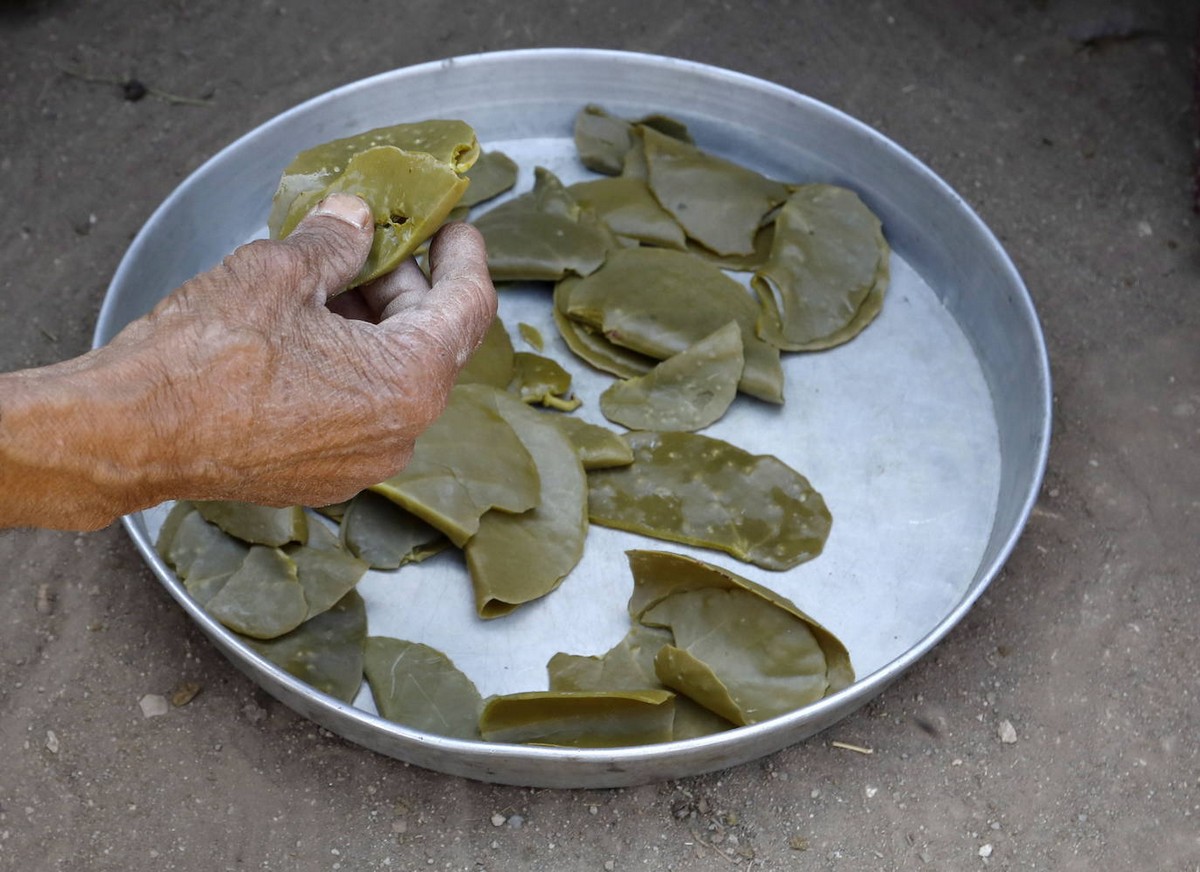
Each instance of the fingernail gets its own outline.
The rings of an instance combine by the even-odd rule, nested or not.
[[[333,193],[324,198],[313,210],[311,214],[335,218],[359,229],[365,229],[373,223],[369,207],[363,200],[356,196],[343,193]]]

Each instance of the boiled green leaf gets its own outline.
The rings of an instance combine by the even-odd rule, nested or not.
[[[480,733],[486,741],[574,747],[620,747],[671,741],[674,715],[674,694],[668,691],[647,689],[626,691],[530,692],[493,697],[486,702],[480,721]]]
[[[351,590],[330,608],[285,635],[267,641],[242,637],[249,646],[274,664],[317,689],[346,703],[352,703],[362,685],[364,664],[363,648],[367,630],[367,616],[364,602],[357,592]]]
[[[788,599],[765,587],[723,568],[681,554],[652,550],[630,550],[627,555],[634,578],[634,590],[629,601],[629,614],[637,622],[652,608],[673,594],[701,590],[733,590],[747,592],[785,612],[806,625],[816,637],[826,660],[829,692],[839,691],[854,682],[854,672],[845,646],[832,634]]]
[[[308,534],[307,518],[302,506],[275,508],[234,501],[196,501],[192,504],[204,518],[231,535],[250,543],[272,546],[279,546],[292,542],[306,542]]]
[[[608,429],[573,416],[556,415],[551,418],[564,432],[575,448],[585,470],[600,469],[628,465],[633,462],[632,449],[622,435]]]
[[[820,554],[829,532],[832,519],[823,499],[805,477],[771,455],[754,455],[726,442],[697,434],[645,431],[626,435],[636,458],[631,466],[588,472],[589,514],[592,522],[661,539],[720,550],[763,568],[785,570]]]
[[[521,514],[492,511],[480,518],[477,532],[463,546],[474,590],[477,613],[488,619],[508,613],[520,604],[541,597],[556,588],[581,558],[587,531],[587,482],[579,457],[562,430],[544,414],[531,409],[506,394],[495,392],[493,398],[497,411],[506,420],[535,461],[540,488],[535,507]]]
[[[482,700],[475,686],[445,654],[424,644],[387,637],[371,636],[366,639],[364,669],[377,709],[384,718],[422,731],[452,738],[478,739]]]
[[[361,492],[350,502],[341,525],[342,540],[348,551],[363,561],[372,569],[394,569],[411,562],[418,562],[445,548],[446,540],[442,533],[384,496],[368,490]]]
[[[259,639],[272,639],[291,631],[301,624],[309,614],[303,587],[298,581],[296,564],[281,549],[258,545],[253,545],[241,565],[206,604],[205,609],[224,625],[236,632]]]
[[[760,300],[759,335],[784,350],[818,350],[849,339],[866,324],[857,317],[869,294],[875,291],[881,297],[887,281],[889,251],[879,220],[852,190],[832,185],[814,184],[797,186],[775,220],[776,229],[770,257],[750,282]],[[858,320],[856,331],[847,329]]]
[[[331,193],[349,193],[362,197],[371,208],[376,230],[367,262],[350,286],[364,283],[393,269],[440,226],[469,185],[463,175],[478,158],[479,148],[473,129],[461,121],[431,120],[376,129],[304,150],[285,169],[274,198],[268,225],[272,238],[285,238],[316,203]]]
[[[415,442],[411,461],[399,474],[371,488],[443,532],[460,548],[478,529],[480,515],[494,507],[519,514],[537,505],[539,489],[538,473],[532,458],[505,418],[495,408],[493,387],[467,384],[452,388],[446,410]]]
[[[687,349],[664,360],[646,375],[615,382],[600,395],[600,408],[605,417],[630,429],[674,431],[694,431],[708,426],[723,416],[735,397],[744,364],[740,326],[733,321]]]
[[[569,317],[603,333],[605,340],[659,360],[683,351],[733,320],[741,329],[745,363],[739,390],[770,402],[783,402],[783,375],[778,349],[761,340],[754,331],[759,309],[746,289],[719,269],[685,253],[662,249],[640,248],[614,251],[601,269],[571,286],[565,304]]]

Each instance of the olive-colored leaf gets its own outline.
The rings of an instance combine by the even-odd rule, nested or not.
[[[635,624],[621,642],[601,656],[585,656],[562,653],[553,656],[547,666],[551,691],[608,691],[664,688],[655,671],[655,657],[663,647],[673,644],[674,639],[671,631]],[[676,696],[672,739],[681,740],[723,731],[734,727],[731,722],[684,696]]]
[[[568,316],[570,292],[581,280],[576,277],[567,277],[555,285],[553,318],[560,334],[571,351],[596,369],[623,377],[643,374],[653,367],[655,359],[612,343],[599,331]]]
[[[512,381],[514,364],[513,357],[514,351],[511,339],[501,319],[497,316],[490,326],[480,346],[460,372],[457,384],[484,384],[503,389]]]
[[[523,443],[537,465],[539,491],[535,507],[521,514],[491,511],[480,518],[477,532],[465,545],[464,550],[475,593],[476,609],[481,617],[490,618],[507,614],[520,604],[541,597],[556,588],[581,558],[587,533],[587,484],[582,465],[572,444],[555,423],[506,394],[495,392],[493,396],[495,407]]]
[[[674,431],[694,431],[708,426],[723,416],[735,397],[744,364],[740,326],[735,322],[731,322],[689,348],[661,362],[646,375],[615,382],[600,395],[600,408],[605,417],[630,429]]]
[[[751,279],[762,308],[758,326],[759,335],[781,349],[793,351],[821,349],[837,343],[832,337],[843,337],[871,292],[876,289],[881,296],[886,285],[888,252],[879,220],[852,190],[832,185],[814,184],[797,186],[775,220],[775,235],[769,260]]]
[[[627,434],[635,459],[630,466],[588,472],[589,512],[592,522],[670,541],[715,549],[767,569],[785,570],[820,554],[831,527],[831,517],[823,499],[805,477],[771,455],[753,455],[726,442],[697,434],[646,431]]]
[[[523,322],[518,322],[518,333],[525,342],[537,352],[541,353],[544,349],[544,339],[540,331],[534,325]]]
[[[165,561],[175,569],[189,594],[203,607],[241,566],[251,547],[247,543],[226,533],[215,525],[207,522],[191,503],[181,500],[175,504],[160,530],[156,548]]]
[[[478,158],[465,174],[470,184],[456,208],[470,207],[493,198],[515,186],[518,175],[518,164],[501,151],[482,151]]]
[[[580,209],[554,174],[538,166],[533,190],[499,205],[480,216],[474,223],[483,236],[487,247],[489,269],[494,280],[558,280],[569,274],[588,275],[599,267],[615,241],[611,232],[591,211]]]
[[[272,639],[291,631],[301,624],[309,614],[303,587],[298,581],[296,564],[281,549],[258,545],[253,545],[241,565],[204,607],[210,614],[231,630],[258,639]]]
[[[676,644],[662,648],[656,656],[656,674],[666,686],[678,691],[734,723],[746,726],[786,713],[821,699],[828,689],[827,664],[820,644],[807,624],[749,591],[708,589],[674,593],[644,613],[642,621],[651,626],[670,627]]]
[[[556,425],[560,427],[573,445],[585,470],[600,469],[628,465],[633,462],[633,452],[623,435],[573,416],[556,415],[551,418]]]
[[[627,177],[611,177],[581,182],[570,186],[568,190],[578,203],[591,209],[617,235],[634,239],[642,243],[681,250],[686,248],[686,238],[680,225],[658,202],[651,193],[644,180]]]
[[[720,255],[748,255],[754,252],[755,237],[767,214],[788,198],[788,187],[748,168],[712,155],[648,128],[643,128],[642,137],[648,172],[648,186],[658,201],[683,227],[688,237]]]
[[[565,303],[569,317],[602,332],[608,341],[659,360],[678,354],[733,320],[741,329],[745,363],[739,389],[769,402],[783,402],[783,373],[777,348],[760,339],[754,331],[759,309],[748,291],[718,268],[682,252],[651,248],[615,250],[599,270],[570,287]]]
[[[294,543],[283,547],[283,551],[296,564],[297,578],[303,590],[308,609],[306,620],[311,619],[331,608],[356,586],[368,569],[368,564],[342,548],[339,538],[320,522],[312,521],[309,525],[308,543],[302,545]]]
[[[508,389],[527,404],[538,404],[561,411],[574,411],[582,402],[571,394],[571,375],[559,364],[551,358],[528,352],[515,352],[513,378]]]
[[[341,525],[341,537],[346,549],[373,569],[391,570],[412,562],[419,562],[444,548],[447,543],[442,533],[384,496],[368,490],[360,493],[350,502]]]
[[[364,669],[377,709],[383,718],[426,732],[453,738],[478,739],[482,699],[475,686],[445,654],[424,644],[387,637],[371,636],[366,639]]]
[[[204,518],[231,535],[250,543],[276,547],[292,542],[306,542],[308,534],[307,516],[301,506],[275,508],[234,501],[196,501],[192,504]]]
[[[670,691],[645,689],[624,691],[530,692],[493,697],[486,702],[480,721],[480,733],[486,741],[573,747],[623,747],[671,741],[676,697]]]
[[[665,135],[687,142],[692,141],[685,123],[668,116],[653,114],[634,121],[626,120],[613,115],[603,108],[595,104],[587,104],[576,116],[574,127],[574,140],[579,157],[584,166],[594,171],[608,175],[617,175],[622,172],[627,152],[631,147],[631,137],[636,126],[641,125],[652,127]]]
[[[362,686],[364,663],[363,649],[367,630],[366,608],[362,598],[356,591],[350,591],[327,610],[303,623],[291,632],[271,640],[260,640],[247,637],[242,638],[251,648],[282,669],[328,695],[347,703],[352,703]]]
[[[677,553],[652,550],[630,550],[627,555],[634,580],[634,590],[629,601],[629,611],[632,621],[640,621],[646,612],[673,594],[701,590],[734,590],[747,592],[781,610],[808,626],[818,642],[826,660],[829,692],[841,690],[853,683],[855,676],[846,648],[834,635],[785,597],[763,586],[723,568]]]
[[[370,489],[392,500],[447,535],[460,548],[478,529],[480,516],[493,507],[519,514],[537,505],[539,486],[537,469],[530,454],[505,418],[497,410],[493,399],[497,390],[485,385],[459,385],[451,390],[447,407],[439,418],[416,440],[411,460],[400,473]]]
[[[361,196],[371,208],[376,228],[372,248],[365,265],[350,286],[364,283],[393,269],[438,228],[469,185],[460,174],[468,170],[478,158],[479,148],[473,129],[461,121],[431,120],[377,129],[325,143],[303,151],[285,169],[274,198],[268,225],[272,238],[285,238],[316,203],[331,193],[342,192]]]

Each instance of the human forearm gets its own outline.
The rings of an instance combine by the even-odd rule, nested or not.
[[[433,239],[430,254],[432,281],[413,262],[334,300],[362,265],[372,240],[371,215],[362,201],[343,195],[320,205],[286,240],[245,245],[214,269],[185,283],[144,318],[133,321],[105,347],[59,365],[0,376],[0,528],[29,525],[81,529],[98,528],[124,514],[170,499],[230,499],[274,505],[321,505],[336,502],[393,474],[408,461],[414,440],[439,414],[459,370],[481,340],[497,306],[480,235],[462,224],[445,228]]]
[[[168,434],[173,425],[153,415],[165,413],[160,384],[139,374],[137,362],[99,350],[67,363],[0,376],[0,528],[33,525],[65,529],[95,529],[106,525],[122,514],[156,503],[180,478]]]

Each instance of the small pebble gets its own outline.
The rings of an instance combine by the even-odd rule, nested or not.
[[[500,827],[507,821],[506,817],[502,814],[498,813],[494,813],[489,820],[494,827]]]
[[[1000,722],[998,729],[998,735],[1002,743],[1009,744],[1017,743],[1017,734],[1015,728],[1009,720],[1004,720]]]
[[[978,854],[980,857],[985,859],[991,856],[993,849],[992,845],[989,843],[979,847]]]
[[[157,717],[162,716],[167,714],[169,710],[169,704],[164,696],[157,694],[146,694],[139,701],[139,705],[145,718]]]
[[[515,814],[507,819],[507,825],[512,829],[520,829],[526,820],[520,814]]]
[[[56,733],[52,730],[47,730],[46,734],[45,745],[46,749],[53,754],[57,754],[59,750],[59,741]]]

